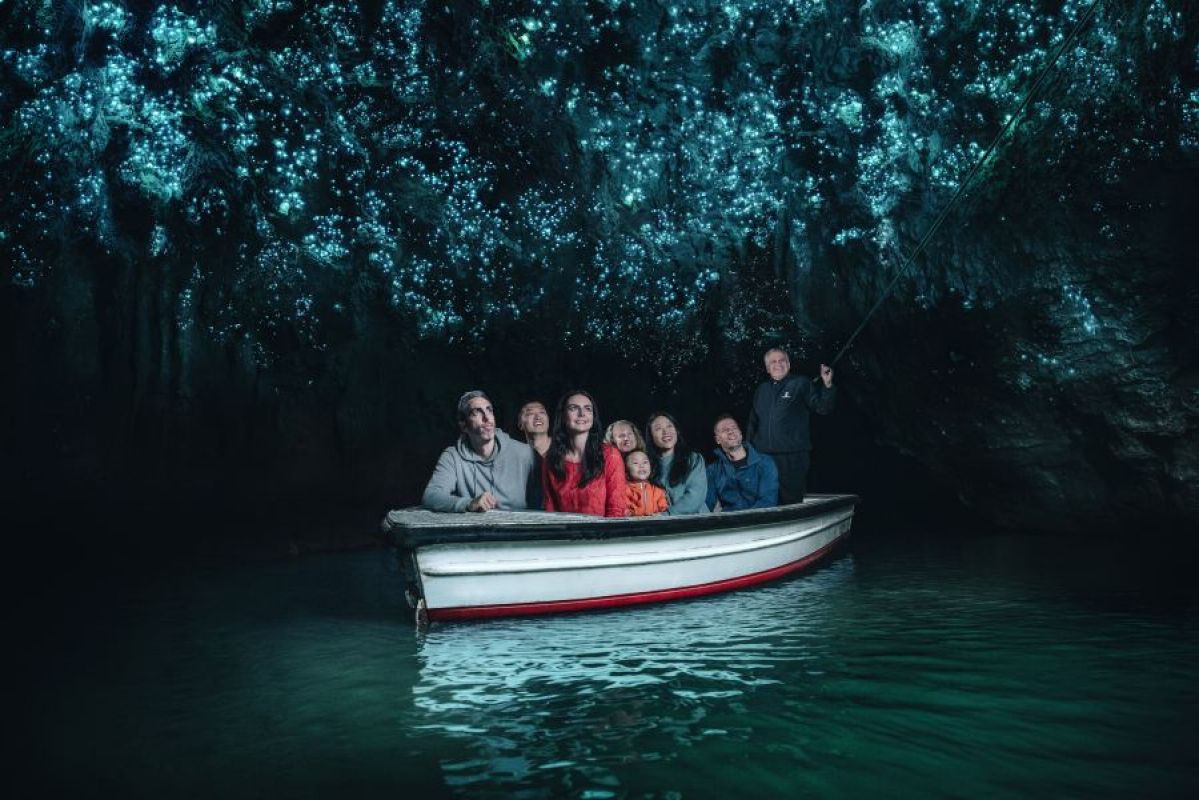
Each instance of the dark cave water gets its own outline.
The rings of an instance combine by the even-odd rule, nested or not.
[[[847,553],[811,573],[755,589],[700,600],[604,613],[438,626],[418,635],[404,610],[391,553],[378,551],[309,556],[287,562],[192,567],[137,581],[105,568],[59,569],[60,580],[79,584],[36,629],[27,690],[18,694],[31,720],[25,759],[44,789],[151,796],[305,796],[331,793],[482,796],[671,797],[787,796],[1056,797],[1194,796],[1199,787],[1199,594],[1188,581],[1188,560],[1169,553],[1128,551],[1117,542],[1016,536],[927,535],[862,527]]]

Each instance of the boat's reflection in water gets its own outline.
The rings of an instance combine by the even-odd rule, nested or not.
[[[414,690],[417,716],[427,732],[440,732],[465,745],[466,752],[442,762],[448,780],[458,785],[557,788],[576,792],[586,786],[601,790],[622,782],[620,765],[636,762],[642,775],[656,763],[665,771],[677,750],[709,737],[743,740],[753,723],[755,705],[777,702],[779,684],[806,683],[808,692],[819,683],[841,602],[828,602],[850,584],[853,557],[844,554],[815,571],[761,587],[696,600],[594,613],[432,626],[419,647],[420,675]]]

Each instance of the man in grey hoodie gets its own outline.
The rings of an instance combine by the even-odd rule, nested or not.
[[[458,423],[461,433],[457,443],[443,450],[422,497],[422,504],[430,510],[442,512],[483,512],[494,509],[523,510],[528,507],[527,495],[531,481],[540,476],[533,476],[533,451],[528,445],[513,439],[496,427],[494,410],[490,401],[484,392],[476,390],[463,394],[457,405]]]

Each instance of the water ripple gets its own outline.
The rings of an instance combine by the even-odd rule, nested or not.
[[[404,613],[393,560],[374,553],[313,558],[280,565],[194,571],[108,605],[91,603],[61,629],[69,637],[39,663],[45,678],[35,690],[34,743],[66,793],[87,794],[100,784],[137,796],[196,795],[305,796],[334,786],[356,795],[403,785],[413,796],[516,797],[962,796],[1198,797],[1199,631],[1191,582],[1163,584],[1155,572],[1130,575],[1126,562],[1106,557],[1080,567],[1038,541],[979,541],[920,547],[908,540],[878,549],[861,548],[811,573],[728,595],[601,613],[436,626],[419,636]]]

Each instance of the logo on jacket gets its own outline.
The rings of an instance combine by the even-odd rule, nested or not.
[[[789,391],[785,391],[783,395],[781,395],[781,399],[791,399],[791,395]]]

